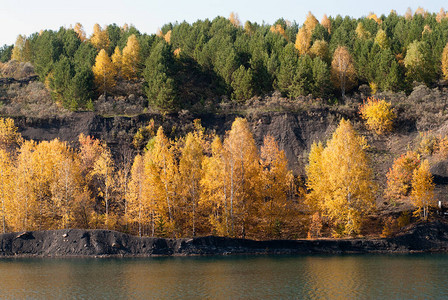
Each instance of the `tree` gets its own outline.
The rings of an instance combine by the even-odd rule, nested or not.
[[[331,78],[334,86],[340,89],[344,99],[346,90],[349,90],[355,86],[356,82],[356,72],[352,58],[352,57],[347,48],[343,46],[339,46],[336,50],[333,55],[333,59],[331,65]]]
[[[139,69],[140,57],[140,45],[135,34],[129,36],[126,46],[123,48],[122,63],[122,74],[125,79],[129,80],[133,80],[137,79]]]
[[[250,99],[254,95],[253,86],[253,74],[251,68],[247,69],[242,65],[232,74],[232,81],[231,85],[233,89],[232,95],[234,99],[240,102],[245,102],[243,101]]]
[[[236,118],[232,125],[231,130],[228,132],[224,141],[224,158],[226,165],[226,173],[229,192],[230,214],[230,234],[233,236],[240,236],[244,238],[254,224],[254,215],[257,210],[259,185],[259,158],[255,142],[251,133],[246,119]]]
[[[362,22],[359,22],[356,28],[356,33],[358,38],[361,39],[366,40],[370,38],[371,37],[371,33],[365,29],[365,28]]]
[[[326,147],[315,145],[310,153],[310,163],[307,169],[308,180],[307,184],[309,191],[308,202],[333,224],[336,235],[350,235],[359,232],[362,217],[374,207],[374,196],[375,186],[370,166],[364,150],[367,146],[365,139],[357,134],[350,122],[342,119],[338,127],[328,142]]]
[[[442,62],[442,70],[443,78],[446,80],[448,80],[448,43],[447,43],[443,50],[441,62]]]
[[[406,73],[407,79],[413,81],[422,82],[428,84],[432,83],[435,75],[434,69],[431,60],[432,54],[431,56],[430,49],[428,43],[421,41],[416,40],[409,45],[404,60],[404,64],[407,70]]]
[[[102,150],[99,156],[95,161],[93,166],[92,175],[97,177],[100,185],[98,196],[104,200],[105,208],[105,225],[108,229],[110,225],[109,222],[110,202],[112,191],[114,187],[113,173],[114,171],[114,162],[112,158],[112,154],[105,144],[101,145]]]
[[[107,29],[107,27],[103,30],[99,24],[95,24],[93,29],[93,33],[90,39],[91,44],[99,51],[103,49],[107,51],[109,47],[110,43],[109,36]]]
[[[139,236],[142,236],[142,227],[146,220],[145,215],[146,217],[148,210],[146,208],[143,197],[143,187],[145,183],[144,174],[144,161],[142,155],[135,155],[134,162],[131,169],[131,178],[128,184],[128,189],[126,195],[126,199],[128,206],[128,211],[129,219],[133,221],[138,223],[138,232]]]
[[[383,134],[392,130],[393,122],[396,117],[395,113],[392,111],[390,101],[389,103],[382,99],[368,98],[366,102],[362,105],[361,105],[359,110],[362,117],[366,122],[367,127],[371,130],[375,131],[375,133],[379,135]]]
[[[80,38],[81,42],[84,42],[86,39],[86,34],[83,27],[81,23],[77,22],[74,27],[74,30],[78,36],[79,40]]]
[[[375,43],[376,43],[383,49],[389,48],[390,44],[389,38],[388,37],[385,31],[381,29],[379,29],[376,35],[375,39]]]
[[[296,39],[295,46],[297,50],[298,50],[300,55],[308,54],[311,43],[311,39],[313,31],[317,24],[319,23],[315,17],[309,12],[303,26],[300,29],[297,34]]]
[[[321,21],[321,25],[327,29],[328,33],[331,33],[331,22],[329,18],[328,18],[326,14],[325,13]]]
[[[229,17],[229,21],[236,27],[241,27],[241,21],[240,21],[237,13],[231,12]]]
[[[21,145],[23,141],[22,137],[14,123],[14,120],[10,118],[0,118],[0,150],[4,150],[8,152],[16,151],[14,150]]]
[[[204,157],[204,141],[202,129],[200,126],[195,132],[187,134],[184,145],[181,150],[181,154],[179,162],[180,189],[183,200],[183,208],[179,208],[187,215],[187,220],[184,221],[191,230],[192,235],[195,236],[197,232],[197,227],[202,223],[198,222],[201,216],[198,212],[198,207],[199,197],[201,193],[201,187],[200,183],[202,176],[202,164]]]
[[[30,54],[30,45],[28,40],[27,40],[26,36],[22,35],[19,35],[16,40],[14,47],[12,51],[11,58],[12,60],[16,60],[21,62],[25,62],[30,60],[31,59]]]
[[[279,149],[278,144],[272,136],[268,135],[264,139],[263,145],[260,152],[262,172],[261,171],[262,194],[262,201],[260,217],[260,229],[267,238],[282,238],[282,233],[289,224],[288,216],[294,211],[293,203],[290,200],[292,194],[294,182],[293,183],[294,176],[287,166],[288,162],[284,151]]]
[[[115,73],[118,77],[121,76],[122,67],[123,61],[123,57],[120,48],[117,46],[116,45],[114,52],[111,57],[111,60],[115,70]]]
[[[393,201],[399,200],[409,195],[411,191],[412,185],[412,178],[414,170],[417,169],[420,164],[420,156],[416,152],[412,151],[408,151],[407,153],[402,155],[394,161],[392,166],[387,174],[387,187],[385,191],[385,197]]]
[[[411,200],[413,205],[417,207],[417,210],[413,213],[420,216],[422,220],[427,220],[428,216],[429,207],[434,205],[434,188],[433,177],[430,171],[429,162],[425,159],[418,168],[414,169],[412,179],[412,185]]]
[[[101,49],[95,60],[95,64],[92,69],[93,73],[94,73],[95,83],[99,91],[105,96],[107,91],[115,85],[115,81],[116,71],[113,64],[111,60],[104,49]]]
[[[6,234],[6,226],[7,222],[6,220],[9,214],[11,213],[8,208],[12,200],[13,182],[13,167],[10,155],[4,149],[0,149],[0,204],[2,224],[2,232]]]
[[[324,61],[328,62],[329,53],[328,44],[326,41],[322,40],[316,40],[313,44],[309,51],[312,58],[318,57]]]

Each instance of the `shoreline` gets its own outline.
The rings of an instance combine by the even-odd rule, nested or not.
[[[448,224],[438,221],[410,225],[393,237],[387,238],[320,239],[310,240],[276,240],[258,241],[247,239],[232,238],[212,236],[173,239],[167,238],[138,237],[115,231],[98,229],[94,230],[72,229],[41,231],[31,231],[0,234],[0,258],[42,257],[69,258],[91,257],[96,258],[134,258],[180,256],[208,256],[247,255],[294,255],[317,254],[388,254],[427,253],[443,253],[448,252]]]

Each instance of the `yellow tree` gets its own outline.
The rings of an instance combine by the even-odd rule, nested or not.
[[[116,71],[113,64],[111,60],[104,49],[101,49],[96,58],[94,66],[92,68],[94,75],[94,80],[97,87],[100,92],[105,95],[107,91],[115,85],[115,81]]]
[[[192,235],[195,236],[198,222],[197,221],[199,215],[197,212],[200,193],[200,183],[202,176],[202,164],[204,157],[204,141],[202,129],[199,129],[192,133],[191,132],[187,134],[184,145],[181,150],[181,154],[179,162],[180,189],[184,204],[182,209],[187,216],[186,224],[191,228]]]
[[[242,118],[236,118],[232,125],[231,130],[228,132],[224,141],[224,151],[225,149],[224,159],[227,166],[226,171],[228,179],[229,198],[230,208],[230,216],[231,234],[243,237],[243,239],[254,225],[255,215],[258,210],[259,199],[259,182],[260,172],[259,157],[253,136],[249,128],[247,120]],[[240,230],[235,227],[239,226]]]
[[[142,236],[142,228],[143,224],[146,220],[145,216],[150,211],[146,207],[143,201],[144,174],[144,161],[142,155],[137,155],[134,160],[131,170],[131,178],[128,184],[128,188],[126,196],[126,199],[128,207],[127,214],[128,212],[129,217],[128,219],[138,224],[138,232],[139,236]]]
[[[280,238],[285,228],[288,224],[288,216],[295,211],[291,201],[289,201],[293,190],[293,174],[287,167],[288,162],[284,151],[279,149],[278,144],[272,136],[266,135],[261,150],[261,162],[262,170],[261,174],[262,194],[263,201],[261,208],[261,224],[260,229],[266,238]]]
[[[446,80],[448,80],[448,43],[447,43],[443,50],[442,55],[441,61],[441,65],[443,77]]]
[[[74,30],[78,36],[79,40],[80,38],[81,42],[84,42],[86,39],[86,34],[83,27],[81,23],[77,22],[74,27]]]
[[[241,21],[240,21],[237,13],[231,12],[229,17],[229,21],[236,27],[241,27]]]
[[[301,56],[302,55],[307,54],[311,45],[311,41],[312,33],[316,25],[319,23],[315,17],[309,12],[303,26],[300,29],[297,34],[296,39],[295,46]]]
[[[118,78],[121,74],[123,59],[123,57],[120,49],[117,45],[116,47],[113,54],[112,53],[111,59],[113,66],[115,70],[114,72]]]
[[[371,33],[365,29],[363,23],[359,22],[355,31],[359,39],[363,39],[365,40],[370,38],[371,37]]]
[[[314,57],[318,57],[325,61],[327,61],[329,54],[328,44],[326,41],[322,40],[316,40],[313,44],[309,51],[311,56],[314,58]]]
[[[427,220],[428,216],[429,207],[434,205],[434,188],[433,177],[430,171],[429,161],[425,160],[420,164],[420,166],[413,171],[412,184],[411,200],[413,205],[417,207],[417,210],[413,213],[420,216],[422,220]]]
[[[104,200],[105,208],[105,222],[106,228],[109,228],[109,222],[110,204],[111,194],[114,187],[114,163],[111,152],[105,144],[103,144],[101,153],[94,163],[92,174],[99,180],[100,186],[98,195]]]
[[[13,185],[12,186],[13,180],[13,166],[10,155],[4,149],[0,149],[0,197],[2,225],[2,232],[5,233],[6,231],[6,225],[7,221],[6,221],[11,213],[8,208],[12,197]]]
[[[155,214],[158,218],[157,223],[157,230],[161,235],[170,234],[175,234],[176,221],[174,217],[175,213],[177,190],[177,182],[178,166],[177,166],[174,153],[175,151],[173,143],[164,135],[162,127],[159,128],[156,135],[145,155],[145,175],[148,181],[147,184],[149,188],[146,194],[147,200],[152,202],[151,207],[155,207]]]
[[[211,228],[211,233],[215,235],[228,236],[230,233],[230,211],[229,194],[228,181],[224,156],[224,149],[220,138],[216,136],[211,144],[211,157],[204,157],[202,165],[203,175],[201,179],[201,197],[199,203],[201,209],[208,218],[209,225]]]
[[[0,149],[10,152],[20,146],[23,141],[22,137],[14,123],[14,120],[10,118],[0,118]]]
[[[389,48],[390,44],[389,39],[387,36],[386,32],[383,29],[379,29],[375,38],[375,43],[376,43],[383,49]]]
[[[11,217],[10,221],[13,229],[16,231],[34,229],[34,225],[31,216],[33,215],[33,211],[35,207],[35,199],[32,187],[33,170],[31,162],[32,162],[32,156],[36,146],[35,141],[25,141],[21,146],[16,161],[16,167],[14,170],[14,181],[15,183],[13,200],[10,204]]]
[[[138,73],[139,69],[140,55],[140,45],[134,33],[128,37],[127,44],[123,50],[122,61],[122,76],[128,80],[133,80],[137,78]]]
[[[362,217],[374,207],[374,196],[375,186],[372,179],[372,172],[365,151],[367,145],[364,138],[358,135],[349,121],[342,119],[338,127],[324,148],[315,145],[310,155],[310,165],[307,169],[309,179],[307,185],[310,190],[310,203],[319,209],[323,216],[334,224],[335,235],[350,235],[359,232]],[[320,176],[320,183],[318,178],[315,176]]]
[[[90,39],[91,44],[99,51],[102,49],[106,50],[108,49],[110,44],[109,35],[106,29],[102,29],[100,25],[99,24],[95,24],[93,29],[93,33]]]
[[[325,13],[321,21],[321,25],[327,29],[328,33],[331,33],[331,22],[329,18],[328,18],[326,14]]]
[[[346,90],[349,90],[355,86],[356,82],[356,72],[352,57],[351,55],[345,46],[339,46],[335,51],[333,55],[333,59],[331,65],[331,79],[335,87],[340,88],[343,97],[345,97]]]
[[[26,54],[27,41],[26,36],[22,35],[18,35],[11,55],[11,60],[24,61],[26,61],[25,52]]]

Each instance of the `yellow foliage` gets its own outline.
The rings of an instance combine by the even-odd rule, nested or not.
[[[448,14],[448,12],[445,12],[444,8],[441,8],[439,12],[436,17],[436,21],[439,23],[441,23],[443,19],[447,18]]]
[[[360,113],[362,117],[366,122],[366,126],[371,130],[375,131],[375,133],[379,135],[383,134],[392,130],[393,122],[396,116],[391,107],[391,103],[387,102],[383,99],[368,98],[360,107]]]
[[[74,30],[78,36],[78,37],[83,43],[86,39],[86,34],[83,27],[81,23],[79,23],[79,22],[75,24]]]
[[[121,73],[122,66],[123,60],[122,54],[120,49],[117,45],[116,47],[113,54],[112,53],[111,59],[113,66],[115,70],[115,74],[118,75]]]
[[[331,33],[331,22],[329,18],[328,18],[326,14],[325,13],[321,21],[321,25],[327,29],[328,33]]]
[[[5,118],[0,118],[0,149],[2,150],[9,151],[13,151],[16,147],[20,146],[23,141],[23,139],[21,135],[18,131],[18,129],[15,125],[13,119],[9,118],[3,119]]]
[[[374,200],[375,186],[367,157],[364,150],[367,146],[365,139],[357,134],[350,122],[342,119],[338,127],[324,149],[322,145],[313,145],[310,155],[310,163],[307,169],[308,180],[307,185],[309,192],[307,200],[311,207],[317,210],[332,223],[336,236],[347,235],[358,233],[360,228],[362,217],[374,208],[375,204]]]
[[[375,38],[375,42],[383,49],[389,48],[389,43],[390,45],[389,39],[385,31],[381,29],[379,29]]]
[[[181,48],[176,48],[173,53],[176,58],[180,58],[180,55],[182,51]]]
[[[312,33],[316,25],[319,23],[315,17],[309,12],[303,26],[300,28],[297,34],[296,38],[295,47],[299,52],[300,56],[308,53],[311,45],[311,41]]]
[[[288,41],[289,41],[288,36],[286,34],[285,30],[282,26],[281,24],[271,25],[270,30],[271,32],[276,33],[281,35]]]
[[[110,44],[109,35],[106,29],[102,29],[100,25],[99,24],[95,24],[93,29],[93,33],[90,39],[91,44],[98,50],[104,49],[106,50],[108,49]]]
[[[428,34],[432,33],[432,29],[431,28],[427,23],[424,27],[423,31],[422,32],[422,36],[426,34]]]
[[[411,190],[412,180],[412,175],[414,170],[419,166],[420,162],[420,157],[417,153],[412,151],[408,151],[407,153],[402,155],[394,161],[392,166],[387,174],[387,187],[385,191],[385,197],[392,201],[399,200],[409,195]]]
[[[369,39],[371,37],[371,33],[365,29],[363,24],[360,22],[359,22],[355,31],[358,37],[358,38],[363,39]]]
[[[314,58],[314,57],[318,57],[325,61],[326,61],[329,55],[328,43],[326,41],[322,40],[316,40],[313,44],[309,51],[311,56]]]
[[[443,77],[446,80],[448,80],[448,43],[447,43],[444,48],[442,54],[441,62],[441,66]]]
[[[104,49],[101,49],[96,58],[94,66],[92,68],[94,75],[94,81],[98,89],[101,93],[105,95],[107,91],[114,86],[116,82],[115,83],[116,70],[111,60]]]
[[[170,30],[164,35],[164,39],[166,43],[170,44],[171,40],[171,35],[172,31]]]
[[[412,184],[411,200],[413,205],[417,208],[414,214],[420,216],[422,220],[427,220],[429,207],[434,205],[434,188],[433,177],[430,171],[429,161],[424,160],[419,167],[415,169],[413,173]]]
[[[137,79],[139,69],[140,57],[140,45],[135,34],[128,37],[127,44],[123,50],[122,59],[122,76],[128,80],[133,80]]]
[[[378,18],[376,14],[372,13],[371,12],[367,18],[373,20],[378,24],[382,24],[382,20]]]
[[[356,77],[356,72],[353,60],[351,55],[348,50],[345,46],[339,46],[335,51],[333,55],[333,59],[331,65],[331,79],[335,87],[339,88],[342,92],[342,96],[345,97],[345,91],[349,90],[355,86],[357,78]]]
[[[241,27],[241,21],[240,21],[237,13],[231,12],[229,17],[229,21],[236,27]]]

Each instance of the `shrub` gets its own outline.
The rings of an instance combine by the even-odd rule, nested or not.
[[[391,131],[393,126],[393,122],[396,116],[391,107],[391,103],[381,100],[373,98],[368,98],[360,107],[360,113],[362,117],[366,122],[367,127],[371,130],[375,131],[377,135],[378,134],[383,134]]]

